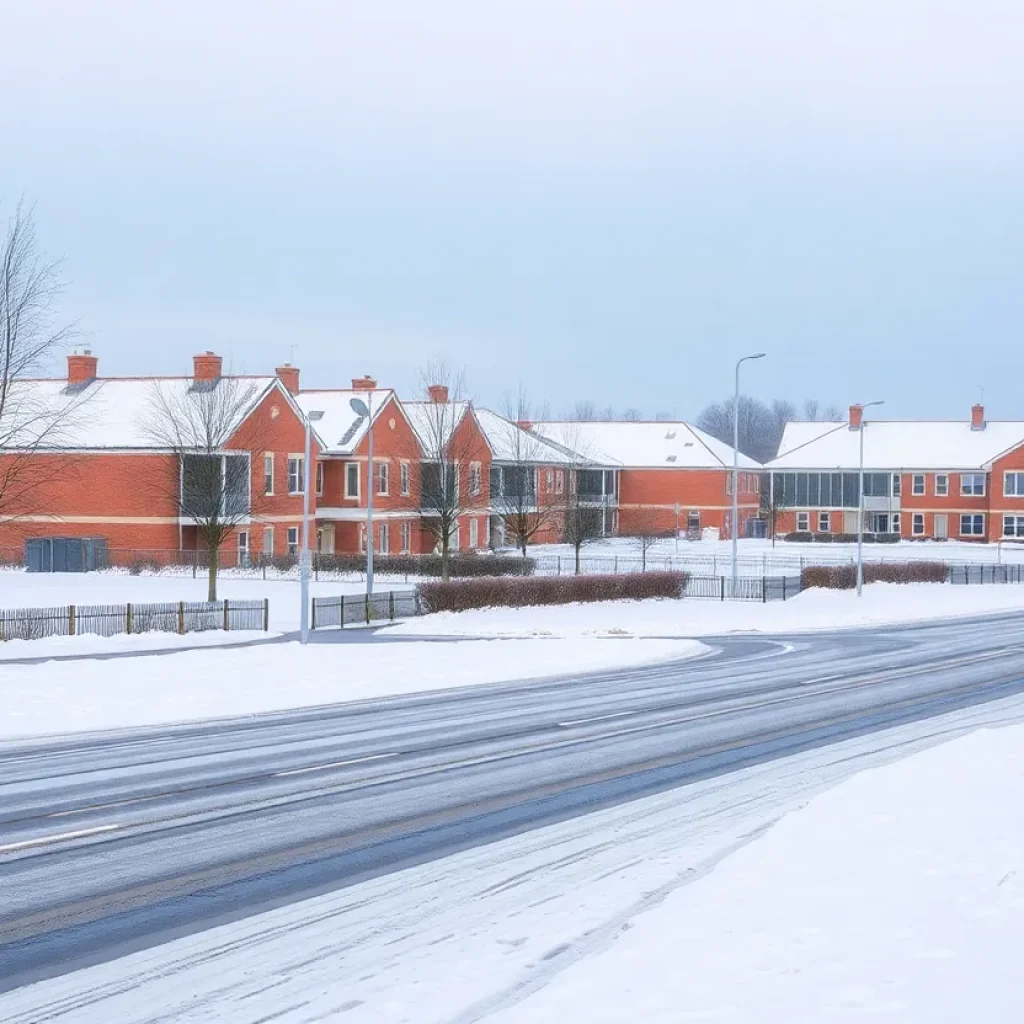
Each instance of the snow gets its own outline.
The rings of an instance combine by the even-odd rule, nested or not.
[[[368,420],[357,415],[351,407],[352,399],[358,399],[367,405],[374,420],[394,397],[394,392],[388,389],[364,390],[341,389],[337,390],[304,390],[294,397],[304,415],[313,410],[323,412],[323,417],[312,426],[323,443],[324,451],[334,454],[352,454],[367,434]]]
[[[1024,1018],[1024,992],[1020,984],[1020,957],[1024,936],[1024,727],[981,731],[892,765],[862,773],[781,820],[766,835],[725,859],[710,875],[679,891],[639,918],[605,951],[571,966],[536,995],[486,1019],[492,1024],[643,1021],[647,1024],[722,1019],[788,1024],[838,1018],[906,1022],[1014,1021]]]
[[[707,650],[700,642],[673,640],[618,640],[591,638],[557,643],[540,639],[393,643],[300,644],[293,642],[222,650],[212,649],[112,660],[51,661],[31,666],[0,666],[0,735],[10,737],[111,729],[261,713],[369,698],[618,668],[696,656]]]
[[[941,471],[982,468],[1007,451],[1024,444],[1024,421],[988,421],[984,430],[972,430],[970,421],[902,421],[878,420],[868,417],[864,434],[864,465],[871,470],[908,470]],[[794,422],[786,425],[777,457],[766,465],[771,470],[796,469],[856,469],[859,464],[859,432],[850,430],[847,424]]]
[[[19,1020],[73,1019],[78,1024],[143,1024],[154,1019],[241,1024],[342,1020],[350,1024],[535,1024],[561,1013],[558,1023],[708,1020],[817,1022],[834,1018],[913,1022],[1018,1021],[1021,1009],[1003,1004],[1020,992],[1018,964],[1001,976],[996,970],[1020,950],[1022,934],[1005,929],[1002,949],[980,944],[1019,918],[1021,873],[1006,878],[1021,854],[1021,729],[978,733],[976,740],[934,749],[935,744],[978,727],[1024,721],[1024,698],[1014,697],[853,739],[633,801],[379,877],[3,995],[3,1012]],[[828,794],[828,788],[862,771],[929,748],[934,752],[862,776]],[[736,1003],[735,1013],[701,1018],[700,1008],[724,997]],[[749,1009],[748,989],[766,1000]],[[767,825],[796,810],[758,841]],[[893,995],[887,1011],[877,993]]]
[[[686,422],[648,422],[574,421],[570,422],[540,422],[533,426],[537,433],[596,462],[609,465],[616,464],[630,468],[669,468],[682,469],[731,467],[733,463],[733,448]],[[741,454],[738,462],[741,469],[761,469],[761,464]]]
[[[803,631],[910,622],[1024,610],[1024,584],[961,586],[942,584],[875,584],[867,585],[861,598],[853,591],[809,590],[785,602],[716,601],[687,598],[676,600],[621,601],[523,608],[497,608],[422,616],[385,628],[387,634],[405,636],[516,636],[579,637],[609,635],[648,637],[684,637],[739,632],[795,633]]]
[[[215,630],[181,635],[167,632],[149,632],[137,634],[119,634],[107,637],[90,634],[70,636],[58,636],[29,640],[12,639],[0,644],[0,662],[24,659],[85,657],[114,654],[132,654],[245,644],[279,635],[254,631],[226,631]]]
[[[574,463],[576,456],[550,443],[535,431],[523,429],[514,422],[490,410],[474,407],[473,412],[488,444],[495,462],[525,462],[546,465],[564,465]]]
[[[454,401],[443,403],[428,401],[403,401],[403,408],[426,455],[433,457],[452,440],[455,430],[471,407],[467,401]]]

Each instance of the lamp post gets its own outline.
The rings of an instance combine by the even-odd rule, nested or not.
[[[738,489],[739,463],[739,411],[740,389],[740,367],[744,362],[763,358],[766,354],[762,352],[742,357],[737,361],[735,369],[735,379],[733,421],[733,442],[732,505],[732,584],[731,596],[735,598],[738,588],[738,522],[739,512]]]
[[[310,523],[311,457],[311,445],[312,423],[319,421],[323,415],[322,411],[312,410],[306,413],[304,453],[304,459],[302,548],[300,554],[300,643],[307,644],[309,637],[309,581],[311,556],[309,543]]]
[[[863,550],[864,502],[864,431],[865,425],[863,417],[864,410],[884,404],[884,400],[880,400],[864,404],[860,406],[861,417],[858,429],[859,435],[859,476],[858,491],[859,495],[858,508],[857,553],[856,591],[858,597],[862,597],[863,579]]]
[[[354,397],[350,401],[350,406],[356,415],[367,418],[368,424],[367,522],[366,527],[366,577],[367,595],[372,595],[374,585],[373,550],[374,546],[373,533],[374,467],[374,439],[370,403],[372,402],[371,393],[367,392],[367,402]]]

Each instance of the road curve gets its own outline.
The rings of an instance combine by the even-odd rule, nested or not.
[[[202,724],[0,745],[0,992],[409,865],[589,811],[823,744],[1024,691],[1024,615],[988,619],[774,638],[735,637],[710,640],[714,653],[706,658],[637,669],[519,684],[470,688]]]

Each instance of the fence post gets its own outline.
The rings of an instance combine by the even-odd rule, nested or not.
[[[394,621],[395,617],[395,613],[394,590],[389,591],[389,613],[390,621]]]
[[[228,631],[230,627],[229,618],[229,600],[225,598],[223,606],[223,627],[224,631]]]
[[[130,602],[126,606],[126,632],[130,635],[132,632],[133,621],[132,614],[132,606]]]
[[[75,605],[69,605],[68,610],[69,634],[70,636],[74,636],[76,632],[76,622]]]
[[[344,628],[345,622],[345,598],[344,594],[341,595],[340,612],[340,624],[339,628]]]
[[[193,552],[191,560],[192,562],[192,569],[193,579],[197,579],[197,559],[196,554],[198,553]]]
[[[762,603],[767,603],[767,577],[763,575],[762,578]]]
[[[370,596],[368,592],[365,596],[365,621],[367,625],[371,622],[370,604]]]
[[[262,559],[262,577],[265,582],[266,579],[266,559]]]
[[[263,631],[265,632],[269,631],[269,598],[264,597],[263,620]]]
[[[316,631],[317,625],[317,621],[316,617],[317,613],[317,604],[315,596],[312,600],[311,623],[311,629]]]
[[[556,558],[556,575],[561,576],[561,557],[559,554]]]
[[[725,598],[725,576],[720,577],[721,591],[721,601],[724,602]]]
[[[782,577],[782,599],[784,603],[787,599],[787,578],[784,574]]]
[[[181,600],[178,604],[178,631],[179,635],[185,635],[185,615],[184,602]]]
[[[618,575],[618,556],[614,556],[613,565],[613,574]]]

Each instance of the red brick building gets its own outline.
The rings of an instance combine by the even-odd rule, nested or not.
[[[905,539],[955,539],[973,541],[1024,540],[1024,421],[986,421],[984,407],[975,405],[967,421],[899,421],[866,419],[860,406],[851,406],[849,421],[838,423],[788,423],[777,458],[767,465],[773,492],[780,506],[778,532],[849,533],[857,532],[859,446],[863,429],[865,479],[864,494],[864,530],[870,533],[897,535]]]

